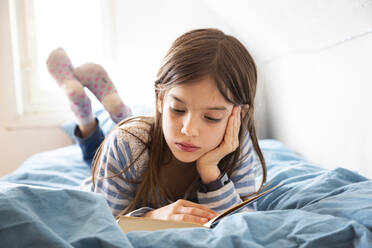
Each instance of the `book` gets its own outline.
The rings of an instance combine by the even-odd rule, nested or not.
[[[153,231],[165,229],[176,228],[212,228],[217,225],[220,220],[226,216],[232,215],[240,210],[244,207],[256,201],[260,198],[269,193],[281,187],[284,184],[279,184],[275,186],[269,188],[264,186],[264,190],[255,194],[246,200],[242,202],[231,207],[223,212],[219,214],[208,222],[203,225],[195,223],[179,221],[154,219],[142,217],[135,217],[127,216],[123,215],[119,217],[117,221],[120,227],[125,234],[132,231]]]

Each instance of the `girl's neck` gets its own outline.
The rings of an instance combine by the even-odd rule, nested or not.
[[[182,199],[187,196],[185,194],[189,189],[192,184],[198,177],[198,173],[196,169],[195,162],[189,163],[184,163],[176,159],[169,150],[164,153],[164,161],[160,169],[160,175],[161,181],[165,184],[169,191],[173,200]]]
[[[197,163],[193,162],[187,163],[180,161],[176,158],[174,156],[167,145],[166,146],[164,154],[163,164],[165,165],[169,165],[177,167],[179,167],[182,169],[186,169],[191,167],[195,167],[195,164]]]

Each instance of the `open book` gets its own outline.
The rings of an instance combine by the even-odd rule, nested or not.
[[[164,229],[177,228],[188,228],[193,227],[212,228],[224,217],[232,214],[237,212],[247,205],[251,204],[263,196],[277,189],[284,184],[280,184],[275,186],[257,193],[248,199],[240,203],[235,205],[221,213],[211,220],[203,225],[195,223],[167,220],[162,220],[139,217],[121,216],[117,219],[120,226],[124,233],[132,231],[152,231]]]

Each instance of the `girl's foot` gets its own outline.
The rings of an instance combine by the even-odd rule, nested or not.
[[[129,107],[124,104],[119,95],[114,85],[106,72],[103,67],[97,64],[92,63],[88,63],[75,68],[74,71],[75,75],[79,81],[91,91],[104,106],[109,113],[113,122],[117,123],[126,118],[131,116],[131,111]]]
[[[89,98],[86,94],[83,86],[76,78],[73,72],[73,67],[71,62],[64,49],[58,48],[50,53],[46,63],[49,72],[52,76],[57,82],[59,86],[63,89],[69,100],[71,109],[74,112],[78,125],[83,127],[88,126],[95,122],[92,112],[91,106],[91,102]]]

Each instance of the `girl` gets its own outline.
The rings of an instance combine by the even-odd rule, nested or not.
[[[258,190],[255,183],[257,169],[261,169],[262,177],[260,189],[266,180],[266,168],[264,159],[258,143],[254,123],[254,103],[257,81],[257,75],[254,61],[244,46],[235,38],[216,29],[200,29],[187,32],[175,40],[164,59],[155,82],[156,112],[154,117],[144,116],[131,117],[131,111],[121,100],[112,82],[102,67],[95,64],[87,64],[74,69],[63,49],[57,49],[50,54],[47,63],[49,71],[66,93],[70,101],[78,124],[75,130],[76,139],[82,149],[84,161],[92,165],[92,177],[83,183],[83,188],[102,194],[116,217],[123,214],[153,218],[205,223],[222,211],[240,202]],[[104,106],[117,125],[105,139],[97,120],[93,117],[89,99],[84,91],[84,86],[91,90]],[[261,163],[255,163],[257,154]]]

